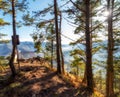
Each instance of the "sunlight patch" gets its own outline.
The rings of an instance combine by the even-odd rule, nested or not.
[[[19,87],[21,84],[20,82],[16,82],[11,84],[10,85],[11,88]]]

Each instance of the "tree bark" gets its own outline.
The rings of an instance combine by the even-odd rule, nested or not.
[[[16,26],[15,13],[15,0],[12,0],[12,19],[13,25],[12,23],[13,27],[13,34],[12,41],[13,47],[10,61],[9,62],[10,67],[12,72],[12,74],[13,78],[16,74],[16,70],[14,64],[15,55],[16,45]]]
[[[106,83],[106,97],[114,97],[113,82],[114,84],[114,75],[113,60],[113,50],[114,46],[113,33],[113,22],[112,18],[113,16],[113,12],[114,0],[107,0],[107,9],[109,13],[108,18],[108,22],[107,20],[108,24],[108,51],[107,64],[107,68]]]
[[[64,64],[64,58],[62,50],[61,37],[61,31],[62,19],[62,13],[60,12],[59,11],[60,15],[60,20],[59,27],[59,31],[60,35],[59,33],[60,37],[59,35],[60,39],[60,49],[61,61],[61,68],[63,75],[65,73]]]
[[[89,90],[90,93],[92,94],[94,90],[93,78],[92,67],[92,49],[91,40],[92,36],[91,38],[90,27],[90,0],[85,0],[85,10],[86,8],[85,17],[85,30],[86,44],[86,72],[87,76],[86,74],[87,80],[87,86]]]
[[[62,73],[61,68],[60,55],[60,42],[59,38],[60,40],[59,33],[60,35],[58,28],[58,17],[57,4],[57,0],[54,0],[54,7],[55,21],[55,25],[56,39],[56,46],[57,60],[57,73],[60,74]]]

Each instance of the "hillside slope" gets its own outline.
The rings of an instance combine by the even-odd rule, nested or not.
[[[21,73],[14,78],[15,79],[10,79],[2,82],[1,80],[0,85],[0,97],[87,97],[87,92],[85,88],[79,89],[81,88],[76,88],[67,81],[65,81],[62,77],[57,75],[56,72],[50,70],[48,67],[44,66],[34,63],[35,64],[26,63],[22,63],[21,66]],[[8,74],[10,74],[10,71],[8,71]]]

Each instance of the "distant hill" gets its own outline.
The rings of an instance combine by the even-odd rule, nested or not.
[[[18,45],[19,52],[25,53],[28,52],[34,52],[35,50],[33,42],[21,42],[20,45]],[[10,42],[8,43],[0,44],[0,56],[9,56],[11,54],[12,50],[12,43]]]
[[[6,56],[10,55],[10,54],[12,50],[12,46],[9,42],[8,44],[0,44],[0,56]]]
[[[36,49],[34,48],[34,44],[33,42],[23,41],[25,42],[20,42],[20,45],[18,45],[19,53],[20,51],[19,58],[23,58],[26,59],[34,57],[38,55],[38,54],[37,54],[35,53]],[[77,48],[81,49],[79,48],[85,49],[85,48],[84,46],[80,44],[75,46],[71,46],[67,44],[63,44],[62,47],[62,49],[63,51],[65,64],[70,64],[72,59],[74,58],[71,56],[70,55],[70,51],[71,51],[76,48]],[[8,43],[0,44],[0,56],[7,56],[11,55],[12,49],[12,43],[10,42]],[[105,62],[107,55],[107,54],[106,50],[102,49],[100,49],[97,53],[93,55],[93,60],[96,59],[101,60],[99,61],[103,60],[102,61],[104,60]],[[102,42],[98,44],[99,43],[95,43],[94,42],[93,47],[96,47],[102,44],[103,46],[103,44],[107,45],[107,42],[105,41],[103,42]],[[120,56],[119,50],[120,52],[120,46],[116,47],[119,48],[115,51],[113,52],[115,52],[114,56]],[[44,56],[43,53],[41,53],[39,54],[42,58]],[[42,46],[44,48],[46,43],[43,43]]]
[[[36,52],[35,54],[36,49],[34,47],[34,43],[32,42],[27,42],[29,41],[25,42],[27,41],[23,42],[20,42],[20,45],[18,45],[18,49],[20,53],[20,57],[24,58],[28,58],[36,56]],[[0,56],[9,56],[11,54],[12,50],[12,42],[10,42],[8,43],[0,44]],[[73,49],[72,46],[67,45],[63,45],[62,47],[65,59],[65,61],[68,61],[71,57],[69,55],[70,51]],[[45,43],[44,42],[43,47],[45,47]]]

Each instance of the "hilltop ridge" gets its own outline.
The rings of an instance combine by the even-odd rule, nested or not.
[[[44,64],[43,65],[38,63],[31,64],[29,63],[21,63],[21,72],[13,79],[9,79],[3,82],[4,84],[0,84],[0,97],[89,97],[89,94],[86,87],[81,84],[80,86],[80,81],[77,85],[77,87],[73,85],[70,81],[63,76],[58,75],[55,71],[52,70]],[[98,97],[103,97],[99,92],[99,96],[95,96]],[[7,72],[6,73],[6,74],[9,73],[9,68]],[[5,75],[4,76],[5,78]]]

